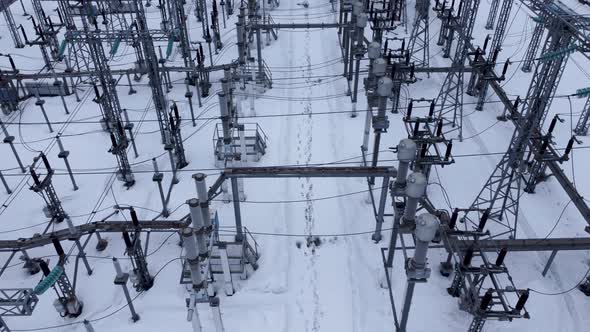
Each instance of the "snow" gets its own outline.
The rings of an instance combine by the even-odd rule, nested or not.
[[[380,287],[383,272],[380,249],[386,241],[375,244],[367,233],[353,236],[330,235],[372,231],[375,219],[363,193],[323,200],[315,199],[367,190],[364,179],[245,179],[247,201],[275,201],[303,200],[298,203],[242,204],[243,225],[254,232],[296,235],[292,236],[253,235],[261,248],[260,268],[246,280],[237,282],[237,293],[229,298],[219,291],[223,319],[226,331],[390,331],[394,328],[387,290]],[[57,172],[53,182],[65,209],[76,225],[99,220],[112,212],[113,205],[131,205],[137,208],[141,220],[155,218],[162,206],[152,175],[151,158],[156,157],[162,170],[171,169],[161,143],[146,76],[134,86],[139,93],[129,96],[123,79],[117,91],[123,108],[127,108],[135,127],[139,158],[129,154],[137,182],[129,191],[114,178],[115,158],[107,152],[110,141],[99,125],[100,112],[90,87],[80,92],[81,103],[71,96],[65,97],[71,114],[66,116],[59,98],[45,98],[45,107],[56,131],[50,134],[32,98],[22,104],[22,112],[2,117],[25,165],[44,150]],[[350,103],[335,30],[280,30],[278,40],[263,48],[264,57],[273,74],[274,87],[255,99],[255,113],[244,121],[258,123],[269,137],[269,149],[261,161],[250,166],[359,164],[365,113],[349,118]],[[4,317],[12,331],[34,329],[99,318],[93,325],[96,331],[192,331],[186,319],[186,288],[178,284],[181,268],[177,235],[166,233],[151,233],[148,262],[152,275],[161,269],[152,289],[139,295],[133,304],[142,319],[133,324],[120,287],[113,284],[114,270],[110,257],[119,257],[124,268],[129,267],[119,235],[109,234],[109,247],[102,253],[94,252],[95,238],[90,243],[87,252],[94,273],[89,277],[80,266],[76,292],[85,305],[83,314],[77,319],[60,319],[52,305],[55,295],[48,291],[41,299],[32,317]],[[514,128],[510,122],[495,122],[503,110],[501,103],[489,103],[483,112],[475,112],[471,104],[465,105],[464,141],[454,145],[455,164],[437,169],[430,181],[440,182],[448,193],[452,207],[468,207],[505,151]],[[179,173],[180,183],[174,187],[170,201],[171,221],[188,213],[185,200],[196,195],[191,174],[205,172],[209,186],[220,172],[214,165],[212,138],[218,112],[216,92],[220,90],[220,72],[211,74],[211,94],[196,111],[201,119],[192,127],[181,74],[173,75],[174,87],[167,96],[178,103],[183,117],[183,134],[189,166]],[[15,239],[43,232],[47,220],[42,211],[42,199],[29,190],[30,178],[20,172],[7,144],[0,146],[0,168],[14,192],[13,196],[0,191],[0,239]],[[467,329],[472,317],[458,309],[457,301],[445,292],[451,281],[435,272],[439,262],[447,257],[442,249],[430,249],[429,259],[433,272],[429,282],[416,287],[408,331],[461,331]],[[558,297],[532,294],[527,306],[531,319],[486,323],[486,331],[582,331],[589,323],[590,302],[581,292],[574,290]],[[551,293],[569,289],[578,282],[589,266],[588,252],[560,252],[545,279],[541,274],[550,252],[508,254],[507,264],[517,286]],[[522,195],[519,236],[546,237],[569,200],[554,178],[538,186],[536,194]],[[527,10],[516,0],[499,62],[523,57],[534,25]],[[306,10],[294,0],[282,0],[280,7],[271,12],[276,22],[337,22],[328,0],[312,0]],[[573,116],[567,98],[555,98],[550,113],[561,114],[565,122],[557,126],[556,146],[565,146],[585,100],[571,97]],[[587,59],[575,53],[570,61],[556,95],[560,96],[588,86]],[[587,149],[575,149],[573,159],[561,165],[571,179],[575,168],[575,181],[582,196],[590,194]],[[17,65],[24,72],[36,72],[43,66],[39,48],[14,49],[8,36],[2,36],[0,46],[14,56]],[[435,74],[403,89],[402,110],[410,98],[435,98],[445,75]],[[571,203],[550,237],[584,236],[584,221]],[[1,279],[2,287],[35,287],[41,276],[28,276],[15,259]],[[213,58],[218,65],[236,58],[235,15],[231,16],[222,32],[225,49]],[[503,84],[512,97],[525,95],[531,77],[512,65]],[[389,114],[391,126],[381,143],[384,150],[407,136],[400,115]],[[397,253],[392,288],[399,309],[406,283],[401,253]],[[59,130],[80,189],[74,192],[53,138]],[[435,42],[440,24],[431,13],[431,67],[448,65]],[[490,2],[482,0],[474,33],[474,43],[479,45],[490,31],[483,30]],[[133,49],[124,45],[110,62],[112,68],[128,68],[134,60]],[[216,200],[213,204],[224,226],[233,226],[233,207]],[[191,40],[200,40],[200,25],[192,14],[193,4],[186,4]],[[428,194],[439,208],[448,208],[439,186],[429,185]],[[205,332],[213,330],[209,307],[198,305]],[[50,246],[29,251],[32,257],[48,256],[54,265],[56,259]],[[590,14],[590,7],[568,0],[568,5],[580,14]],[[148,9],[148,23],[158,25],[159,11],[153,6]],[[16,5],[12,10],[17,24],[30,25]],[[320,234],[320,246],[307,246],[305,235]],[[395,165],[393,153],[384,151],[380,165]],[[79,324],[57,328],[61,331],[84,331],[84,326]],[[363,92],[360,88],[358,111],[366,108]],[[384,225],[384,239],[389,239],[390,218]],[[182,65],[181,56],[174,56],[169,65]],[[69,277],[73,276],[73,257],[66,267]],[[408,2],[408,18],[413,19],[413,1]],[[245,113],[250,115],[250,99],[242,104]],[[164,183],[167,188],[172,174],[165,172]],[[486,156],[462,156],[476,153],[499,153]],[[57,4],[43,1],[43,6],[49,8]],[[466,104],[476,100],[465,95]],[[2,252],[0,262],[9,256]],[[111,219],[123,219],[120,213]],[[404,36],[401,30],[393,35]]]

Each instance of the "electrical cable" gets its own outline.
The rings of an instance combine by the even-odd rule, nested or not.
[[[586,279],[590,274],[590,266],[582,278],[572,287],[566,290],[554,293],[551,293],[539,291],[531,288],[528,288],[529,291],[542,295],[549,296],[557,296],[566,294],[579,287]]]

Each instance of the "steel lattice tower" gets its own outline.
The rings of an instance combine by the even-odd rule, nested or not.
[[[472,209],[491,209],[489,219],[507,228],[511,237],[515,237],[518,219],[519,197],[521,193],[521,182],[526,165],[525,154],[532,135],[540,132],[542,123],[564,68],[569,53],[562,50],[569,48],[572,40],[572,32],[555,20],[544,45],[543,53],[547,60],[538,62],[523,105],[522,115],[516,123],[516,128],[508,149],[471,206]]]
[[[94,64],[95,75],[102,89],[102,94],[98,94],[98,89],[95,85],[96,96],[96,100],[101,106],[102,111],[104,115],[106,129],[110,132],[112,147],[110,151],[116,156],[118,165],[118,173],[120,180],[124,182],[127,187],[132,186],[135,182],[129,161],[127,155],[128,140],[124,131],[124,127],[121,115],[122,111],[117,92],[114,79],[111,73],[100,37],[95,36],[93,31],[90,31],[86,18],[82,16],[82,21],[84,25],[85,40],[89,48],[91,57]],[[91,2],[87,0],[84,2],[85,8],[90,18],[92,15],[92,11]]]
[[[152,37],[148,28],[144,10],[143,3],[137,1],[136,20],[139,41],[142,46],[145,59],[145,64],[149,79],[152,95],[160,129],[162,142],[173,146],[174,154],[176,158],[176,163],[178,168],[182,168],[188,164],[185,158],[183,144],[182,140],[175,139],[176,135],[171,131],[171,127],[167,117],[167,102],[166,97],[162,88],[162,81],[160,75],[158,58],[155,51]],[[180,130],[179,127],[174,129]]]
[[[453,27],[451,32],[454,30],[461,31],[460,36],[458,39],[452,64],[453,70],[449,71],[436,100],[438,105],[440,105],[439,117],[445,120],[446,124],[451,124],[451,126],[459,131],[459,139],[462,139],[462,119],[463,105],[464,75],[463,68],[467,56],[475,20],[480,2],[480,0],[465,0],[463,4],[457,24]],[[447,45],[452,42],[449,40]]]
[[[409,48],[412,59],[417,67],[429,67],[429,14],[430,0],[417,0],[415,8],[416,12],[414,23],[409,41]]]
[[[197,79],[196,70],[194,62],[192,59],[190,47],[190,40],[188,34],[188,29],[186,25],[186,15],[184,9],[184,1],[180,0],[174,0],[174,10],[173,15],[178,23],[178,28],[175,32],[179,40],[185,67],[189,67],[194,69],[193,72],[194,74],[187,73],[187,78],[190,84]]]

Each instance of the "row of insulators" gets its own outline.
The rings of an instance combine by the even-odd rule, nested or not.
[[[169,120],[170,126],[172,132],[176,131],[176,129],[180,129],[180,126],[179,128],[181,118],[180,117],[177,105],[174,101],[170,111],[168,115],[169,116]]]
[[[483,211],[482,215],[478,224],[477,230],[478,232],[482,232],[489,218],[490,214],[490,209],[487,209]],[[455,228],[458,217],[460,210],[456,208],[454,210],[448,225],[451,230]]]
[[[377,26],[377,16],[378,12],[374,10],[374,1],[369,3],[367,0],[365,10],[368,10],[370,20],[373,21],[374,26]],[[397,6],[396,5],[396,9],[390,19],[391,19],[391,24],[392,26],[397,18],[398,21],[401,14],[402,6]],[[388,1],[387,7],[384,11],[388,13],[391,12],[393,4],[395,3],[397,5],[397,1]]]
[[[481,299],[479,309],[482,311],[486,311],[487,309],[490,305],[493,299],[493,295],[494,291],[492,288],[489,288]],[[514,312],[519,313],[522,311],[529,297],[529,290],[527,289],[520,295],[514,309]]]
[[[548,129],[547,134],[543,137],[541,146],[539,150],[539,154],[542,155],[545,153],[551,141],[552,135],[553,130],[554,130],[558,120],[562,121],[557,114],[552,120]],[[569,140],[567,145],[561,158],[567,160],[569,154],[573,148],[573,144],[576,139],[573,135]]]
[[[199,46],[197,50],[196,51],[196,60],[199,66],[204,65],[205,58],[205,54],[203,49],[202,44],[199,43]]]
[[[444,0],[443,0],[441,5],[440,0],[436,0],[435,3],[435,7],[432,9],[435,11],[441,11],[443,12],[448,9],[449,11],[448,15],[450,20],[451,16],[452,18],[451,13],[454,9],[455,4],[455,0],[452,0],[450,6],[446,8],[447,2],[448,1]],[[456,17],[458,18],[459,17],[459,13],[461,13],[463,5],[463,1],[460,1],[457,12],[458,13]]]
[[[390,38],[385,40],[384,46],[383,53],[387,55],[384,57],[388,65],[392,64],[392,58],[403,58],[405,62],[403,62],[405,66],[410,66],[410,78],[415,78],[415,64],[410,62],[410,52],[405,47],[405,39],[391,38],[391,40],[401,40],[402,42],[400,49],[388,49],[388,43]],[[396,72],[396,67],[397,63],[393,63],[391,77],[394,80]],[[395,55],[394,52],[399,52],[399,55]]]
[[[448,162],[450,158],[452,151],[453,144],[452,140],[446,144],[446,148],[445,153],[443,159],[444,162]],[[439,119],[437,123],[435,132],[434,133],[434,137],[443,137],[443,119]],[[413,137],[418,137],[422,120],[418,118],[413,121],[415,121],[413,129]],[[414,103],[414,99],[411,99],[407,109],[405,119],[406,121],[411,119],[412,112]],[[435,101],[431,100],[428,114],[427,119],[431,119],[434,115],[435,105]],[[428,150],[427,144],[424,144],[420,152],[420,157],[423,158],[425,157]]]
[[[481,299],[479,310],[486,311],[493,299],[494,290],[490,287]],[[527,288],[520,296],[515,306],[514,311],[518,313],[523,309],[529,297],[529,291]],[[472,247],[466,250],[461,264],[465,267],[470,266],[476,250]],[[494,263],[495,267],[502,267],[508,251],[506,248],[501,248]],[[489,217],[490,210],[486,209],[482,214],[478,227],[478,231],[482,231]],[[459,209],[454,209],[449,225],[449,229],[454,229],[458,218]]]
[[[477,62],[481,56],[485,54],[488,44],[490,38],[489,34],[485,39],[483,47],[483,49],[478,47],[473,54],[475,62]],[[504,64],[504,65],[501,76],[499,77],[502,79],[504,78],[507,71],[508,67],[511,63],[509,57]],[[493,51],[491,59],[491,63],[496,63],[498,55],[499,55],[500,49],[497,48]]]

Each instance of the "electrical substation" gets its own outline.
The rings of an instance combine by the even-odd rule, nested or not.
[[[583,0],[0,0],[0,135],[0,332],[35,331],[351,332],[490,331],[587,331],[590,319],[590,160],[590,2]]]

